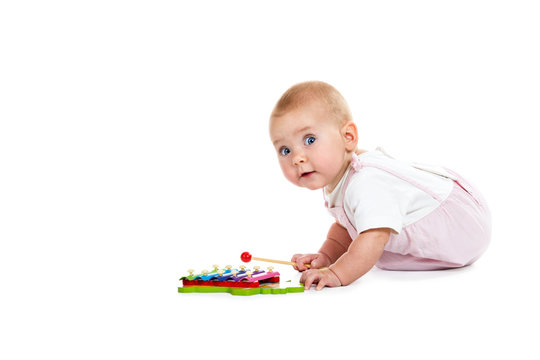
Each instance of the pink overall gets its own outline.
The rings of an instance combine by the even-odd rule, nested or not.
[[[452,191],[446,199],[442,199],[437,195],[424,186],[392,170],[377,164],[371,164],[360,161],[355,154],[350,165],[350,170],[342,189],[341,196],[341,205],[328,209],[339,224],[346,228],[353,241],[359,234],[347,216],[343,206],[345,193],[352,175],[365,167],[374,167],[387,172],[415,186],[433,197],[440,205],[430,213],[419,220],[403,228],[399,234],[392,232],[383,254],[375,266],[387,270],[434,270],[460,267],[469,265],[476,261],[486,249],[490,241],[491,229],[491,219],[489,210],[482,196],[459,175],[447,169],[446,170],[452,177],[454,184]]]

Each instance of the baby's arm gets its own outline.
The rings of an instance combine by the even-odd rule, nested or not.
[[[352,240],[348,233],[347,229],[335,222],[330,228],[327,236],[327,240],[323,244],[319,251],[319,253],[326,255],[329,259],[331,265],[342,256],[347,250],[351,244]]]
[[[317,254],[295,254],[290,261],[297,263],[296,269],[300,271],[304,271],[308,268],[303,264],[310,264],[312,269],[327,267],[332,264],[346,252],[352,241],[352,240],[347,231],[344,227],[335,222],[333,223],[328,232],[326,241],[325,241]]]
[[[353,241],[346,252],[333,264],[327,269],[315,269],[304,272],[300,280],[304,284],[306,289],[310,288],[312,284],[317,283],[317,291],[326,286],[334,287],[332,286],[348,285],[369,271],[383,254],[384,248],[389,239],[391,230],[387,228],[370,229],[363,232]]]
[[[376,263],[383,254],[384,248],[389,239],[391,229],[387,228],[378,228],[365,231],[358,235],[348,248],[347,252],[342,255],[329,269],[333,271],[339,279],[342,285],[348,285],[368,272]]]

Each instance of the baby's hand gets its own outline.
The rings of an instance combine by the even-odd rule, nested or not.
[[[296,263],[295,269],[302,272],[308,269],[304,264],[309,264],[311,269],[317,269],[323,267],[327,267],[331,265],[331,262],[328,256],[319,253],[317,254],[296,254],[292,257],[291,261]]]
[[[324,286],[333,287],[341,286],[341,282],[334,272],[327,268],[325,269],[315,269],[306,271],[301,275],[300,283],[304,283],[306,290],[310,289],[312,284],[317,284],[316,290],[321,290]]]

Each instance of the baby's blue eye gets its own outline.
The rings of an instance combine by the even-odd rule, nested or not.
[[[287,155],[291,152],[289,148],[285,147],[284,147],[280,149],[279,152],[282,156],[286,156]]]
[[[304,140],[304,144],[306,145],[310,145],[314,143],[316,139],[314,138],[316,137],[310,136],[308,137]]]

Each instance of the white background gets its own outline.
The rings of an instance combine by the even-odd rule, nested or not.
[[[538,264],[538,132],[540,88],[539,13],[536,1],[377,1],[371,2],[267,1],[5,1],[0,4],[0,353],[1,359],[103,359],[252,358],[256,359],[352,357],[373,359],[538,358]],[[288,260],[295,252],[317,251],[332,221],[323,206],[321,193],[293,187],[282,177],[267,132],[268,115],[279,97],[292,83],[319,79],[334,85],[347,98],[360,131],[360,148],[372,149],[379,145],[398,158],[448,166],[465,175],[483,191],[493,212],[493,240],[485,256],[468,269],[437,272],[387,272],[376,269],[348,287],[295,294],[242,297],[225,294],[177,294],[178,279],[190,268],[201,270],[215,263],[239,265],[239,253],[249,251],[256,256]],[[287,267],[277,268],[286,276],[299,277]]]

